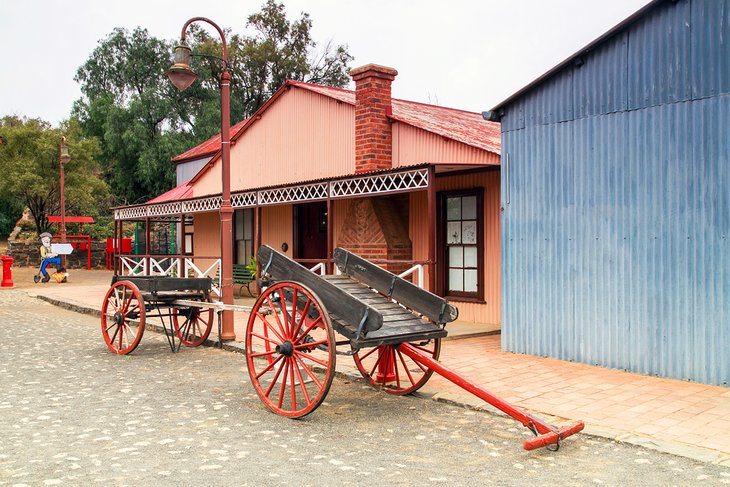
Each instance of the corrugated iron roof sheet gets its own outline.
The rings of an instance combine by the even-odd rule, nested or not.
[[[393,99],[390,118],[465,144],[499,154],[501,141],[500,123],[485,121],[480,113],[471,112],[455,109],[397,99]],[[295,81],[287,81],[287,85],[293,86],[309,90],[351,105],[355,104],[355,91]]]
[[[187,160],[196,159],[215,154],[220,149],[221,141],[220,133],[202,143],[194,147],[183,153],[176,156],[171,159],[174,162],[179,162]],[[246,119],[232,126],[229,133],[231,138],[245,125]]]
[[[171,201],[176,201],[182,199],[191,198],[193,195],[193,189],[189,182],[186,182],[146,202],[145,204],[150,204],[161,203]]]

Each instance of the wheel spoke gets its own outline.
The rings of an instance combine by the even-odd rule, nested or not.
[[[384,347],[377,347],[378,352],[378,356],[375,363],[370,371],[368,375],[372,378],[376,369],[383,358],[385,354],[380,351],[386,346],[382,346]]]
[[[293,346],[297,350],[306,349],[310,349],[314,348],[319,345],[329,344],[329,340],[325,338],[321,340],[312,342],[297,344]]]
[[[296,391],[295,382],[295,378],[293,360],[289,359],[287,362],[289,369],[290,382],[291,394],[291,411],[297,411]]]
[[[297,362],[297,358],[295,356],[294,362],[294,366],[293,370],[296,372],[296,376],[303,394],[306,404],[310,404],[311,402],[306,386],[305,386],[302,374],[301,374],[299,362]],[[306,367],[305,368],[306,371]]]
[[[300,334],[300,336],[305,336],[317,325],[322,323],[322,316],[320,316],[312,322],[307,328],[307,329]]]
[[[280,319],[279,314],[274,305],[269,295],[267,299],[271,310],[276,320],[278,326],[281,333],[280,338],[281,336],[282,342],[286,340],[282,337],[287,335],[283,327]],[[283,292],[279,291],[279,300],[280,304],[284,299],[283,296]]]
[[[264,324],[265,325],[265,329],[270,329],[277,337],[280,341],[282,344],[285,340],[278,332],[274,327],[274,326],[267,321],[265,316],[261,315],[260,313],[256,313],[256,314],[261,320]]]
[[[313,381],[319,389],[322,389],[322,385],[317,377],[310,369],[301,359],[298,354],[294,354],[294,357],[298,364],[307,374]]]
[[[284,370],[283,379],[282,377],[280,392],[279,391],[278,407],[281,408],[284,400],[288,371],[288,359],[285,359],[284,363],[282,367]]]
[[[274,360],[264,369],[259,373],[256,375],[256,379],[258,379],[263,375],[269,371],[274,367],[276,363],[280,361],[283,357],[284,356],[280,355]],[[276,377],[275,377],[273,382],[275,382]],[[270,353],[274,353],[276,352],[272,352]],[[277,375],[278,377],[278,373],[277,371]]]
[[[272,344],[277,345],[281,345],[282,342],[278,342],[269,337],[263,336],[257,333],[252,332],[251,335],[256,337],[267,342],[266,345]]]
[[[328,362],[323,361],[314,357],[310,354],[303,354],[297,351],[294,352],[303,359],[306,358],[324,367],[328,367]]]
[[[411,385],[415,385],[416,382],[414,380],[407,365],[406,366],[405,360],[402,353],[401,354],[400,350],[396,350],[396,351],[401,362],[403,366],[403,369],[406,373],[411,384]],[[397,366],[396,369],[397,371]]]
[[[300,334],[301,328],[305,321],[311,303],[311,299],[307,299],[307,301],[304,306],[302,311],[301,316],[295,330],[293,331],[292,336],[295,340]]]

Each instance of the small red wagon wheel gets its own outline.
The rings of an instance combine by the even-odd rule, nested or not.
[[[182,343],[189,347],[195,347],[203,344],[208,337],[211,331],[214,319],[214,313],[212,308],[205,309],[192,306],[183,308],[172,308],[172,320],[175,332]],[[208,298],[206,302],[211,301]]]
[[[360,373],[372,386],[383,389],[390,394],[399,395],[405,395],[415,392],[425,384],[433,374],[433,370],[420,364],[398,350],[397,345],[384,345],[362,352],[357,352],[353,356],[356,365]],[[415,348],[436,361],[440,357],[441,339],[435,339],[424,343],[409,343]]]
[[[335,340],[330,318],[320,299],[311,289],[296,282],[281,281],[266,289],[257,300],[251,311],[246,331],[246,355],[249,375],[258,395],[270,409],[279,415],[296,418],[311,413],[322,403],[330,388],[335,372]]]
[[[104,299],[101,312],[101,326],[104,339],[109,349],[116,354],[128,354],[135,350],[143,336],[145,323],[145,303],[136,284],[126,281],[118,281],[109,289]]]

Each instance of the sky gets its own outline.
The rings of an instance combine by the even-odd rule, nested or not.
[[[646,4],[648,0],[282,0],[291,21],[304,11],[309,13],[313,23],[312,36],[320,46],[329,41],[346,45],[354,59],[351,68],[373,63],[395,68],[399,73],[392,85],[393,97],[476,112],[488,110],[608,30]],[[115,1],[93,0],[1,0],[0,6],[0,90],[0,116],[15,115],[44,119],[56,125],[69,116],[73,102],[81,96],[79,86],[73,79],[77,69],[84,63],[98,43],[116,27],[144,27],[155,37],[178,40],[183,23],[191,17],[203,16],[236,33],[246,33],[246,18],[260,9],[265,0],[250,1],[136,0]]]

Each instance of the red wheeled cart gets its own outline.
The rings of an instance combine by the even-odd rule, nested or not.
[[[319,276],[266,245],[259,249],[258,259],[265,289],[252,308],[245,335],[248,371],[256,391],[264,403],[277,414],[290,417],[301,417],[314,411],[326,397],[335,373],[336,350],[338,346],[350,348],[344,354],[353,356],[358,370],[370,384],[392,394],[409,394],[421,388],[435,372],[519,421],[534,433],[535,438],[525,441],[524,448],[529,450],[545,446],[557,449],[563,439],[583,429],[582,421],[560,428],[554,427],[500,399],[438,363],[441,339],[447,335],[445,325],[458,317],[458,310],[443,299],[341,248],[334,249],[334,259],[341,275]],[[346,340],[335,341],[335,331]]]
[[[134,351],[143,337],[146,321],[152,318],[161,321],[170,348],[173,352],[179,349],[182,343],[191,348],[200,345],[208,338],[212,327],[214,314],[210,302],[211,278],[181,278],[154,276],[114,276],[110,287],[102,303],[101,318],[102,335],[109,349],[114,353],[124,355]]]

